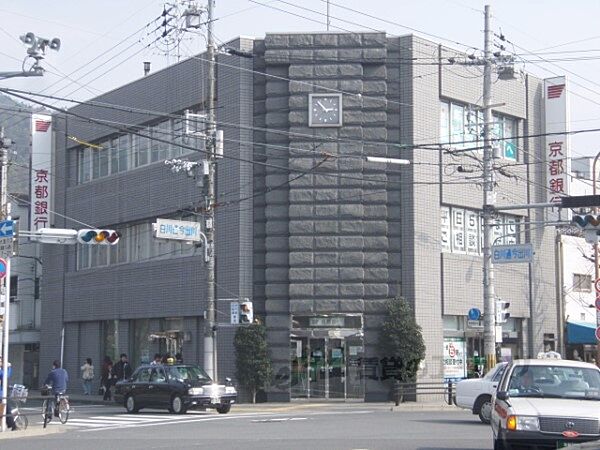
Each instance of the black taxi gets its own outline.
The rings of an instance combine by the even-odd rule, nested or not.
[[[114,396],[115,402],[124,406],[129,413],[136,413],[143,408],[167,408],[171,413],[184,414],[188,409],[199,408],[214,408],[221,414],[226,414],[237,399],[237,391],[227,378],[227,385],[215,384],[203,369],[196,365],[184,364],[151,364],[138,367],[133,374],[130,379],[117,382],[115,386]]]

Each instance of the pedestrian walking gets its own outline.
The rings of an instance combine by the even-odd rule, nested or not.
[[[153,365],[158,365],[162,364],[162,357],[160,353],[156,353],[154,356],[154,360],[149,364]]]
[[[132,368],[125,353],[120,354],[120,360],[114,365],[113,370],[115,382],[122,380],[126,380],[130,378],[132,374]]]
[[[113,381],[113,362],[109,356],[105,356],[103,362],[101,374],[101,381],[103,400],[111,400],[112,397],[111,392],[111,388]]]
[[[84,395],[91,395],[92,391],[92,382],[94,378],[94,367],[92,363],[92,359],[87,357],[85,362],[80,368],[82,374]]]

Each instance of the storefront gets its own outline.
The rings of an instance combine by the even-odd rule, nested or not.
[[[361,314],[347,315],[332,315],[293,316],[290,340],[291,372],[291,398],[353,399],[364,399],[364,372],[363,357],[364,353],[363,330],[363,318]]]

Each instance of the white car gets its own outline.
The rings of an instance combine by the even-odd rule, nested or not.
[[[494,396],[491,423],[494,442],[494,450],[504,450],[519,447],[556,449],[575,445],[580,442],[597,441],[600,448],[600,369],[594,365],[577,361],[550,359],[514,360],[506,369]]]
[[[492,397],[508,363],[503,362],[498,364],[482,378],[467,379],[458,382],[456,386],[456,405],[461,408],[471,410],[473,414],[477,414],[483,423],[489,424],[491,417],[491,405]]]

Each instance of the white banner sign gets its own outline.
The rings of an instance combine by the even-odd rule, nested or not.
[[[561,197],[569,195],[571,157],[569,132],[569,102],[566,76],[544,79],[545,115],[545,131],[547,135],[545,139],[546,169],[546,186],[548,202],[561,203]],[[559,220],[558,210],[554,208],[548,215],[549,220]],[[562,219],[570,219],[569,210],[564,210]]]
[[[459,379],[466,378],[466,365],[465,342],[464,340],[456,338],[444,338],[444,345],[443,357],[444,377],[446,379]]]
[[[36,231],[42,228],[47,228],[51,226],[50,216],[52,209],[52,190],[51,174],[52,152],[52,117],[48,115],[38,114],[33,114],[31,128],[32,132],[31,149],[31,197],[30,220],[30,230]]]

